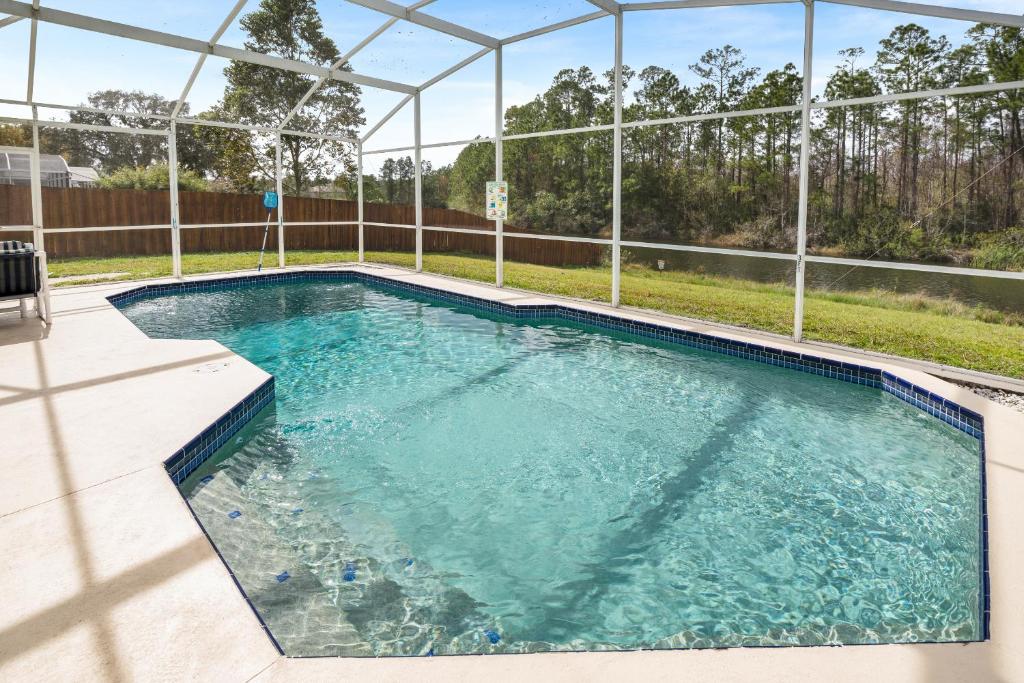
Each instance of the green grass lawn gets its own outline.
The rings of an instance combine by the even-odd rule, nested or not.
[[[832,293],[809,291],[806,299],[804,329],[808,338],[1024,379],[1024,320],[992,310],[967,306],[956,301],[875,291]],[[792,332],[794,294],[792,287],[678,271],[659,272],[643,266],[627,264],[622,272],[621,301],[625,305],[787,334]],[[610,300],[611,276],[609,267],[552,267],[506,262],[505,281],[509,287],[600,301]],[[70,277],[101,273],[123,273],[109,279],[136,279],[171,275],[171,261],[169,255],[102,259],[71,259],[50,262],[51,277]],[[494,261],[485,257],[445,254],[424,254],[424,271],[484,282],[494,282]],[[186,275],[254,268],[259,254],[255,252],[188,254],[182,256],[183,271]],[[356,252],[288,251],[287,265],[308,265],[356,260]],[[367,261],[413,267],[415,258],[412,253],[366,252]],[[267,254],[267,266],[276,266],[277,254]],[[80,284],[85,281],[73,279],[61,284]]]

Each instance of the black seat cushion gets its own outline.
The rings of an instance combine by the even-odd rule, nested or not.
[[[18,241],[0,241],[0,298],[10,298],[20,295],[32,296],[39,291],[40,281],[38,264],[32,244]]]

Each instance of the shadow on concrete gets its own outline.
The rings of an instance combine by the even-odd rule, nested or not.
[[[0,316],[0,346],[40,341],[46,339],[50,333],[50,327],[44,324],[40,318],[21,318],[15,315],[8,317]]]
[[[68,462],[69,454],[53,399],[54,394],[81,386],[116,381],[125,377],[117,375],[61,387],[51,387],[40,341],[36,341],[34,347],[39,390],[29,392],[32,398],[40,399],[50,439],[53,458],[62,489],[70,493],[49,502],[62,506],[73,547],[77,577],[68,577],[68,582],[77,582],[81,587],[76,595],[60,603],[40,611],[0,631],[0,663],[10,660],[85,624],[92,632],[99,670],[92,674],[104,680],[117,681],[130,680],[111,620],[113,611],[122,603],[186,571],[208,558],[209,544],[202,536],[137,565],[116,576],[100,579],[87,537]],[[148,368],[124,375],[136,375],[156,372],[180,365],[194,363],[196,358],[184,362]]]
[[[142,376],[171,370],[187,366],[235,357],[233,353],[228,351],[191,357],[173,362],[150,366],[143,368],[86,380],[48,387],[41,384],[41,389],[31,389],[20,387],[0,387],[6,390],[20,392],[15,395],[0,399],[0,407],[28,400],[40,398],[48,398],[60,393],[82,389],[126,380]]]

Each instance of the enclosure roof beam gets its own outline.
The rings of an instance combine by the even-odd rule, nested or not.
[[[494,137],[477,137],[470,139],[435,143],[421,144],[421,149],[439,148],[455,146],[465,146],[482,143],[494,143]],[[403,147],[385,148],[368,150],[364,150],[364,155],[389,153],[392,153],[415,150],[415,146],[401,146]]]
[[[586,0],[591,4],[602,9],[609,14],[616,14],[621,11],[621,7],[620,3],[613,0]]]
[[[930,16],[974,22],[1020,27],[1024,27],[1024,16],[993,12],[989,12],[893,0],[820,0],[825,2],[925,16]],[[620,5],[623,11],[674,9],[764,4],[774,4],[798,2],[801,0],[659,0],[646,2],[630,2]]]
[[[0,99],[0,104],[16,105],[23,106],[36,107],[46,109],[55,109],[76,112],[96,113],[111,116],[123,116],[129,118],[152,119],[166,121],[170,121],[171,117],[167,114],[163,114],[144,112],[130,112],[115,110],[81,106],[67,105],[39,102],[30,100],[22,100]]]
[[[600,10],[589,14],[580,16],[535,29],[502,39],[500,44],[505,45],[525,40],[530,38],[548,33],[609,16],[609,13],[603,10]]]
[[[635,2],[625,3],[621,6],[623,11],[636,11],[714,7],[748,5],[767,4],[778,4],[800,2],[802,0],[661,0],[653,2]]]
[[[449,22],[404,6],[385,0],[347,0],[351,3],[375,10],[409,22],[418,25],[493,49],[498,47],[499,43],[498,39],[472,30],[463,26]]]
[[[61,121],[51,121],[25,118],[21,117],[0,117],[0,123],[23,124],[37,124],[41,127],[50,127],[66,129],[146,135],[166,137],[170,130],[165,129],[138,129]]]
[[[18,16],[8,16],[0,20],[0,28],[2,28],[15,23],[24,19],[26,17]]]
[[[926,4],[907,2],[899,0],[824,0],[830,3],[855,6],[889,11],[982,23],[1018,27],[1024,28],[1024,16],[1019,15],[935,6]]]
[[[177,117],[176,123],[231,129],[244,130],[266,134],[302,137],[351,143],[356,144],[358,140],[345,136],[336,136],[293,130],[256,126],[245,124],[188,117]],[[127,129],[131,132],[136,129]]]
[[[335,136],[294,130],[269,128],[239,123],[178,116],[174,121],[185,124],[243,130],[271,134],[278,134],[330,140],[352,143],[358,143],[356,139],[344,136]],[[5,104],[94,113],[140,119],[152,119],[167,122],[172,120],[169,115],[143,112],[133,112],[27,101],[6,99],[0,99],[0,104]],[[167,129],[135,128],[123,126],[101,126],[97,128],[96,124],[78,124],[69,122],[40,119],[38,125],[87,130],[100,130],[130,134],[155,134],[166,135]],[[8,117],[6,121],[29,122],[33,120],[25,118]]]
[[[201,70],[204,65],[208,55],[203,52],[199,57],[181,94],[173,106],[171,114],[172,119],[177,117],[181,111],[194,84]],[[227,16],[212,36],[208,44],[212,48],[223,35],[246,4],[247,0],[237,0],[234,6]]]
[[[34,90],[35,68],[37,49],[37,44],[38,22],[37,16],[39,8],[39,0],[33,0],[31,7],[32,12],[30,34],[30,42],[28,60],[27,89],[26,100],[32,100],[34,96]]]
[[[220,57],[243,62],[383,89],[406,93],[416,92],[414,86],[311,64],[217,44],[213,45],[200,40],[45,7],[33,10],[32,5],[14,0],[0,0],[0,12],[73,28]]]
[[[331,69],[339,69],[372,42],[400,20],[395,17],[391,17],[375,30],[332,64]],[[300,99],[280,124],[278,128],[283,129],[301,110],[312,96],[323,86],[327,79],[320,77]],[[417,9],[430,4],[437,0],[422,0],[411,5],[409,9]]]

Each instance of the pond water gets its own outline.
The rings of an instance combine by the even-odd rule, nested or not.
[[[944,298],[950,297],[970,305],[979,305],[1006,312],[1024,313],[1024,280],[954,275],[885,268],[809,263],[805,275],[808,288],[841,291],[880,289],[908,294],[922,292],[933,297]],[[675,270],[701,270],[705,273],[764,282],[794,282],[794,262],[777,259],[648,249],[623,249],[637,262],[656,266],[657,259],[665,260],[667,268]]]

